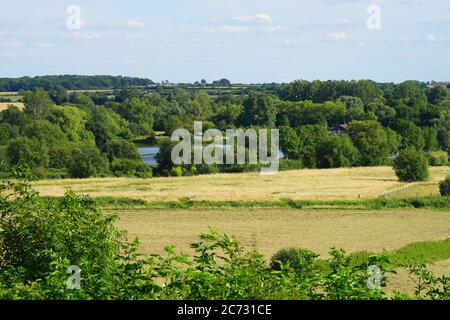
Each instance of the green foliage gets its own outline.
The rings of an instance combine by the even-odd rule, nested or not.
[[[258,126],[264,126],[269,128],[273,128],[275,124],[276,114],[276,109],[274,101],[274,98],[267,94],[263,93],[253,93],[244,101],[244,108],[240,122],[243,126],[248,127],[253,125]]]
[[[176,166],[171,168],[170,173],[172,176],[179,177],[183,175],[183,170],[180,166]]]
[[[48,155],[48,151],[47,147],[38,141],[29,139],[25,137],[20,137],[13,140],[8,144],[7,150],[7,154],[8,160],[11,165],[15,165],[22,162],[27,164],[32,167],[48,167],[49,160]]]
[[[167,246],[163,255],[155,254],[143,257],[137,254],[138,241],[128,242],[125,234],[117,230],[114,216],[104,214],[97,208],[97,201],[68,192],[63,198],[51,201],[39,197],[24,179],[24,169],[14,168],[15,180],[1,182],[0,187],[0,289],[0,299],[124,299],[187,299],[192,300],[215,299],[313,299],[317,300],[388,299],[384,290],[386,284],[384,275],[393,271],[392,255],[387,254],[364,256],[357,260],[334,247],[330,252],[330,259],[318,263],[316,254],[308,250],[290,249],[279,251],[272,260],[272,268],[257,251],[246,252],[232,237],[220,234],[214,230],[201,234],[199,240],[191,245],[194,255],[176,253],[175,247]],[[427,299],[449,299],[449,277],[436,278],[422,266],[412,266],[410,270],[419,283],[415,297]],[[70,290],[67,286],[67,268],[74,265],[81,267],[81,289]],[[369,289],[367,285],[369,277],[368,267],[374,265],[380,268],[381,288]]]
[[[449,163],[449,157],[447,153],[443,151],[434,151],[436,152],[431,152],[427,153],[427,156],[430,166],[447,166]]]
[[[315,260],[319,255],[311,251],[306,249],[294,248],[285,248],[280,250],[271,257],[270,267],[274,270],[281,270],[287,266],[291,268],[298,273],[303,277],[309,277],[313,275],[315,271]]]
[[[25,113],[36,119],[42,119],[47,117],[50,112],[50,107],[51,109],[52,102],[47,92],[41,88],[37,88],[33,91],[29,91],[25,93],[23,97],[23,101],[25,106]]]
[[[110,167],[112,172],[117,176],[135,176],[141,178],[148,178],[152,177],[152,168],[148,165],[145,164],[140,161],[129,159],[114,158],[112,162]]]
[[[73,160],[69,169],[70,175],[74,178],[86,178],[94,176],[100,176],[106,174],[108,171],[108,162],[104,156],[100,154],[99,149],[92,147],[83,147],[80,149],[74,150],[72,156]]]
[[[346,134],[341,136],[330,136],[325,138],[318,144],[316,149],[318,161],[317,166],[320,168],[328,168],[349,167],[357,163],[359,156],[359,152],[354,146],[350,138]]]
[[[450,197],[450,176],[447,176],[445,180],[441,181],[439,184],[439,188],[441,196],[443,196]]]
[[[394,166],[395,172],[398,177],[400,181],[412,182],[417,181],[423,181],[427,179],[429,175],[428,166],[428,161],[426,157],[422,151],[419,151],[414,148],[409,148],[400,152],[398,156],[394,161]]]
[[[350,123],[349,132],[355,146],[359,151],[360,155],[361,155],[359,164],[366,166],[381,165],[385,163],[388,157],[390,151],[387,133],[379,122],[375,121],[354,121]]]

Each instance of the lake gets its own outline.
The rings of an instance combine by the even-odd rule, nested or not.
[[[157,164],[156,155],[159,151],[161,149],[157,146],[149,146],[151,147],[146,147],[138,148],[138,152],[139,152],[145,164],[154,165],[156,165]]]
[[[156,155],[159,151],[161,149],[157,146],[152,146],[148,147],[142,147],[137,149],[143,159],[143,160],[145,164],[153,165],[157,165]],[[280,159],[284,159],[284,155],[282,151],[280,149],[279,154]]]

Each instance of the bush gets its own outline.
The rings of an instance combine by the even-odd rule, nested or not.
[[[271,259],[270,267],[274,270],[280,270],[287,265],[294,270],[303,276],[307,277],[313,275],[314,267],[315,260],[319,255],[311,251],[305,249],[293,248],[286,248],[278,251]]]
[[[281,171],[285,171],[294,170],[303,169],[303,166],[300,160],[293,160],[285,159],[281,159],[279,163],[279,170]]]
[[[446,152],[442,151],[439,151],[435,152],[431,152],[427,154],[430,166],[445,166],[449,164],[448,158],[448,154]]]
[[[440,182],[439,187],[441,196],[445,196],[449,197],[450,195],[450,176],[447,176],[446,179]]]
[[[107,159],[100,154],[99,150],[95,147],[85,147],[78,150],[74,150],[73,155],[73,161],[71,165],[69,170],[71,177],[76,178],[87,178],[93,176],[99,176],[107,173],[108,169],[108,163]]]
[[[139,161],[128,159],[114,159],[111,164],[111,171],[117,176],[134,176],[142,178],[148,178],[152,176],[152,168],[149,166]]]
[[[183,175],[183,171],[181,167],[177,166],[175,167],[173,167],[170,172],[172,176],[178,177]]]
[[[398,157],[394,161],[394,166],[395,172],[400,181],[412,182],[417,181],[423,181],[427,179],[429,175],[428,166],[428,161],[423,152],[419,151],[414,148],[407,148],[399,153]]]

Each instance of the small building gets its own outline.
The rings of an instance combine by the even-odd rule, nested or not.
[[[341,135],[347,132],[348,130],[348,124],[341,124],[333,128],[329,128],[328,131],[330,135]]]

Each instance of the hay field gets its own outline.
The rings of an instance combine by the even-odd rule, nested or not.
[[[24,108],[24,104],[20,102],[4,102],[6,103],[0,102],[0,111],[6,110],[8,106],[9,105],[13,105],[19,108],[19,109],[23,109]]]
[[[204,175],[191,177],[166,177],[149,179],[127,178],[104,178],[53,180],[44,180],[34,183],[35,187],[45,196],[61,196],[68,189],[96,197],[105,196],[124,197],[157,201],[169,201],[183,199],[221,201],[257,201],[287,199],[299,200],[308,199],[334,200],[339,199],[364,199],[376,197],[389,190],[394,190],[407,184],[398,181],[391,167],[363,167],[365,168],[313,169],[280,172],[276,175],[270,176],[263,176],[257,173]],[[430,182],[436,186],[440,180],[450,173],[450,167],[432,167]]]
[[[404,209],[375,211],[361,210],[306,210],[284,209],[229,209],[151,210],[133,210],[117,212],[119,217],[118,227],[129,232],[130,238],[138,237],[141,241],[140,251],[147,253],[161,252],[165,245],[172,244],[185,251],[189,251],[189,244],[196,241],[199,234],[208,230],[209,226],[216,228],[220,232],[235,236],[238,241],[248,249],[255,248],[268,258],[282,247],[301,247],[310,249],[320,254],[322,258],[327,256],[329,249],[333,246],[342,248],[349,252],[364,250],[380,253],[383,249],[394,250],[414,242],[445,239],[450,237],[450,212],[434,210]]]

